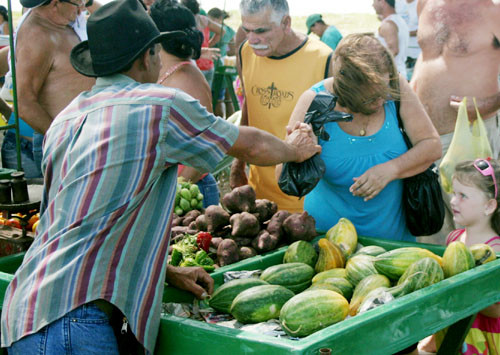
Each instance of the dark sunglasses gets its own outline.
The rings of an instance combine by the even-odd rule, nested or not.
[[[495,191],[495,200],[497,197],[497,192],[498,194],[497,187],[497,182],[495,177],[495,173],[493,168],[489,161],[484,159],[476,159],[473,164],[476,169],[484,176],[491,176],[493,180]]]

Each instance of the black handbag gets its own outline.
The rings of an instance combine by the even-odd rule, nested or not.
[[[288,195],[301,197],[307,194],[314,188],[324,175],[326,168],[325,164],[319,154],[315,155],[302,163],[289,162],[284,164],[278,181],[278,185],[283,192]],[[325,141],[329,141],[329,135],[324,129],[324,125],[329,122],[350,121],[353,119],[352,115],[342,112],[333,110],[336,105],[337,97],[328,92],[321,92],[317,94],[309,107],[303,122],[311,124],[314,134]]]
[[[415,236],[424,236],[431,235],[440,231],[443,225],[445,215],[444,204],[441,188],[439,181],[439,174],[436,166],[433,164],[423,172],[414,176],[403,179],[403,204],[406,222],[408,228],[411,234]],[[413,145],[406,133],[399,113],[400,101],[395,101],[397,115],[399,127],[408,149],[411,149]]]

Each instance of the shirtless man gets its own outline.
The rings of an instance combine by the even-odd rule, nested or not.
[[[500,2],[491,0],[418,0],[419,22],[418,41],[422,51],[417,62],[411,83],[433,122],[441,137],[444,156],[449,146],[455,126],[458,106],[463,96],[476,97],[478,106],[487,128],[494,157],[498,157],[500,143],[499,116],[497,112],[500,108],[500,95],[498,81],[500,62]],[[444,243],[447,231],[454,228],[453,221],[447,219],[442,234],[426,242]],[[475,118],[472,100],[469,100],[469,118]],[[452,223],[447,228],[446,223]]]
[[[50,125],[54,117],[75,97],[83,91],[90,89],[95,82],[95,79],[86,77],[76,72],[70,63],[69,56],[72,48],[81,41],[69,24],[75,21],[80,10],[84,5],[86,1],[76,0],[52,0],[47,4],[42,0],[34,1],[26,0],[21,3],[26,7],[34,7],[22,26],[17,35],[16,54],[17,86],[19,102],[19,115],[34,129],[43,135]]]

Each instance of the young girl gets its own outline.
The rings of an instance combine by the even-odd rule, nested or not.
[[[454,192],[451,201],[451,206],[455,222],[465,228],[452,231],[447,237],[446,244],[459,240],[469,246],[480,243],[490,245],[496,252],[500,252],[500,198],[499,194],[500,166],[498,161],[487,159],[477,159],[473,161],[467,161],[457,164],[452,183]],[[496,303],[479,312],[463,344],[462,354],[466,355],[477,354],[500,354],[500,303]],[[437,345],[441,343],[443,336],[443,332],[439,332],[435,337]],[[423,350],[434,350],[429,343],[429,347],[422,347]]]

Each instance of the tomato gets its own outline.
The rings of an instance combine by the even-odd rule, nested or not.
[[[37,220],[32,226],[32,232],[35,233],[38,225],[39,224],[39,220]]]
[[[14,217],[15,218],[11,218],[6,221],[6,225],[8,225],[8,226],[21,229],[21,225],[19,219]]]

